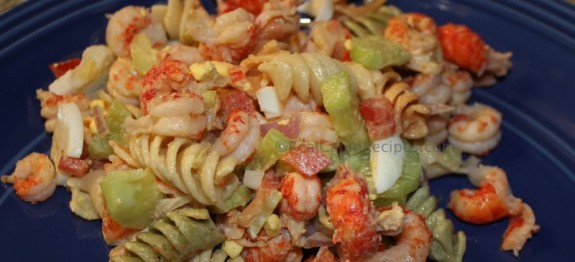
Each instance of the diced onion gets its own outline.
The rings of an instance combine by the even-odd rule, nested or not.
[[[267,86],[256,91],[257,100],[261,109],[264,113],[267,119],[271,119],[276,118],[282,115],[283,110],[282,109],[282,105],[279,100],[278,95],[274,87],[270,86]]]
[[[260,187],[262,179],[264,175],[264,172],[259,170],[246,170],[244,176],[243,182],[246,187],[256,190]]]

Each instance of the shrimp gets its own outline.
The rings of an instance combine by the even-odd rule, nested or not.
[[[301,118],[301,129],[297,139],[306,142],[317,142],[321,143],[324,142],[335,147],[339,146],[340,142],[339,138],[335,132],[333,125],[329,116],[323,113],[313,112],[300,112],[299,114]]]
[[[425,137],[425,141],[434,145],[438,145],[442,143],[447,139],[448,135],[447,127],[448,117],[441,115],[431,115],[427,120],[427,124],[429,131],[428,135]]]
[[[303,255],[301,249],[292,245],[290,235],[285,229],[281,234],[265,242],[266,245],[262,247],[248,247],[244,253],[244,260],[247,262],[265,262],[288,261],[301,261]]]
[[[452,121],[448,128],[449,134],[449,142],[462,151],[473,154],[486,154],[497,145],[501,137],[500,127],[502,119],[501,113],[492,107],[486,105],[475,103],[474,105],[468,106],[460,106],[455,111],[456,115],[450,120]]]
[[[185,63],[181,61],[168,58],[155,65],[144,75],[143,86],[140,96],[140,105],[143,110],[144,114],[148,114],[149,110],[156,105],[168,100],[177,92],[182,93],[188,92],[190,81],[192,77],[191,73]]]
[[[438,28],[437,33],[443,54],[445,59],[457,65],[462,68],[467,69],[478,75],[482,75],[487,65],[488,53],[488,48],[479,35],[466,26],[449,23]]]
[[[482,224],[493,222],[505,217],[518,215],[521,211],[523,205],[521,200],[513,196],[505,173],[501,168],[480,165],[479,167],[470,169],[469,176],[470,181],[480,189],[472,190],[466,189],[453,191],[448,206],[458,218],[469,223]]]
[[[449,104],[454,106],[461,105],[465,104],[471,95],[471,89],[473,86],[473,80],[468,72],[464,71],[446,71],[442,77],[444,83],[451,88],[452,92],[451,97]]]
[[[426,74],[435,75],[440,73],[442,69],[441,62],[441,52],[438,41],[435,35],[436,31],[436,25],[432,18],[420,13],[407,13],[396,16],[389,21],[384,33],[385,38],[398,43],[404,47],[410,52],[412,56],[406,67]]]
[[[178,43],[174,43],[161,50],[159,54],[160,59],[165,59],[169,57],[173,59],[181,61],[188,65],[195,63],[200,63],[205,61],[199,52],[197,47],[188,46]]]
[[[372,256],[361,261],[369,262],[396,261],[426,261],[431,250],[432,242],[432,233],[428,228],[423,217],[409,210],[404,209],[403,224],[403,230],[396,238],[396,244],[393,246],[383,251],[378,252]]]
[[[315,48],[317,52],[322,53],[328,56],[333,57],[339,60],[350,61],[350,56],[349,51],[346,50],[344,46],[344,42],[351,37],[350,32],[345,28],[342,25],[338,20],[332,20],[328,21],[317,21],[312,24],[310,33],[311,37],[311,40],[306,48],[307,50],[313,52]]]
[[[227,13],[217,16],[215,22],[209,23],[211,21],[198,21],[198,27],[191,32],[194,38],[200,41],[199,50],[202,56],[208,60],[227,61],[225,62],[236,63],[242,60],[255,48],[257,41],[257,35],[254,16],[243,9],[239,8]]]
[[[334,178],[327,184],[326,202],[326,206],[330,219],[334,226],[335,230],[333,237],[333,243],[340,243],[346,258],[353,261],[370,256],[376,252],[380,241],[380,236],[376,230],[376,223],[374,215],[374,208],[373,204],[369,199],[367,181],[361,175],[353,173],[348,167],[339,167]]]
[[[525,244],[529,238],[531,238],[533,233],[537,233],[541,227],[535,224],[535,217],[532,209],[527,204],[523,203],[523,207],[521,212],[519,215],[511,217],[510,220],[509,225],[503,237],[503,242],[500,249],[507,251],[512,250],[515,256],[518,256],[519,252]]]
[[[418,74],[414,79],[411,88],[412,91],[419,96],[419,101],[424,104],[430,105],[439,104],[446,104],[450,99],[452,95],[452,89],[447,85],[443,83],[441,75]]]
[[[533,234],[539,232],[539,226],[535,224],[535,216],[530,206],[525,203],[520,199],[513,196],[505,173],[501,168],[479,165],[479,167],[471,168],[468,172],[469,179],[474,185],[479,186],[479,190],[471,190],[465,189],[452,192],[450,201],[448,206],[458,218],[470,223],[479,224],[483,224],[493,222],[505,217],[510,217],[509,225],[503,236],[502,250],[512,250],[516,256],[528,240]]]
[[[154,20],[148,10],[142,7],[131,6],[127,6],[114,13],[109,20],[106,30],[106,43],[117,57],[125,57],[130,55],[130,45],[136,34],[140,33],[144,33],[151,39],[153,47],[157,47],[165,45],[167,41],[167,36],[160,22]]]
[[[281,204],[281,211],[289,215],[296,220],[305,221],[311,219],[317,215],[321,202],[321,182],[318,176],[315,175],[311,176],[305,176],[296,172],[290,172],[282,179],[281,186],[281,190],[283,197]]]
[[[217,152],[222,156],[226,156],[239,146],[242,141],[246,136],[250,128],[250,115],[246,112],[237,110],[229,114],[227,118],[227,125],[226,127],[218,138],[213,145],[213,150]]]
[[[217,152],[222,156],[232,157],[241,163],[247,160],[252,153],[255,152],[260,140],[260,132],[259,121],[256,115],[244,112],[244,111],[237,110],[230,113],[227,118],[227,126],[214,143],[213,148],[215,152]]]
[[[111,96],[125,104],[135,105],[139,105],[139,95],[142,88],[142,78],[138,75],[132,62],[127,58],[119,57],[112,65],[109,72],[109,78],[106,87]]]
[[[23,200],[34,204],[38,202],[44,201],[50,197],[54,192],[56,188],[56,176],[55,167],[47,155],[36,153],[32,153],[17,162],[15,170],[10,176],[2,176],[0,180],[4,183],[13,183],[16,194]]]

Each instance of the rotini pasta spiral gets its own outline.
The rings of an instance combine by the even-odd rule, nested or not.
[[[425,223],[432,233],[433,238],[430,256],[433,260],[443,262],[462,261],[466,246],[466,235],[461,231],[454,233],[454,229],[453,224],[450,220],[446,218],[444,209],[437,209],[437,200],[435,196],[430,195],[430,190],[427,184],[416,191],[406,203],[407,208],[425,217]]]
[[[375,11],[371,10],[367,12],[356,15],[353,13],[346,9],[340,8],[337,10],[347,15],[341,19],[341,23],[354,35],[359,37],[371,35],[382,35],[389,20],[393,17],[402,13],[398,8],[391,6],[382,6]]]
[[[189,22],[198,19],[207,18],[207,14],[201,6],[200,0],[171,0],[167,2],[165,17],[163,17],[163,25],[169,37],[173,39],[177,39],[181,42],[187,45],[191,45],[196,43],[191,34],[193,28],[190,26],[194,24]]]
[[[129,153],[118,145],[114,146],[115,154],[129,164],[138,167],[149,167],[159,179],[185,193],[198,202],[204,205],[222,207],[224,201],[240,182],[232,172],[239,161],[232,157],[221,158],[219,154],[213,150],[211,145],[206,142],[195,143],[189,139],[181,138],[171,138],[158,135],[139,135],[131,139]]]
[[[401,76],[397,73],[391,69],[384,70],[383,72],[378,70],[371,70],[366,68],[360,64],[353,62],[347,62],[345,64],[356,81],[357,85],[357,93],[361,101],[375,96],[383,93],[385,87],[389,86],[392,82],[398,82],[401,80]]]
[[[221,249],[206,249],[193,257],[188,261],[193,262],[225,262],[228,257],[228,255]]]
[[[345,66],[340,62],[325,55],[317,53],[306,53],[296,54],[280,53],[262,64],[257,68],[271,79],[276,89],[278,96],[281,101],[287,101],[291,92],[292,88],[300,99],[307,102],[312,98],[317,104],[322,105],[323,101],[321,91],[321,82],[327,77],[346,70]]]
[[[418,103],[418,96],[409,90],[409,85],[402,82],[398,82],[393,84],[384,91],[384,96],[392,102],[394,109],[394,117],[397,127],[397,132],[407,139],[417,139],[425,137],[428,133],[428,129],[426,121],[426,117],[430,112],[429,107],[423,104]]]
[[[218,244],[224,241],[225,237],[217,228],[211,219],[207,210],[205,209],[182,208],[168,213],[166,218],[155,221],[145,230],[136,234],[135,239],[127,242],[111,251],[109,255],[112,262],[135,261],[181,261],[188,257],[192,256],[194,252],[207,249],[211,249]]]

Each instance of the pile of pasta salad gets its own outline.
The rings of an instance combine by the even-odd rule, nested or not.
[[[3,183],[12,183],[18,197],[33,204],[48,199],[59,185],[71,191],[70,211],[87,220],[102,220],[102,234],[107,244],[114,247],[109,254],[110,261],[346,261],[462,261],[466,247],[465,232],[456,231],[446,212],[467,223],[484,224],[509,218],[509,226],[503,235],[501,249],[517,254],[539,228],[530,206],[512,193],[504,169],[481,164],[480,158],[495,148],[500,141],[502,113],[487,104],[467,103],[474,87],[492,85],[511,68],[511,53],[494,51],[471,27],[450,23],[438,26],[430,16],[399,9],[377,0],[358,6],[341,1],[299,1],[295,0],[219,1],[216,15],[209,14],[198,0],[170,0],[150,7],[127,6],[109,15],[105,44],[88,46],[80,57],[49,65],[56,77],[46,90],[36,90],[47,132],[53,135],[50,154],[31,153],[18,162],[12,175],[2,177]],[[476,188],[453,191],[445,212],[432,193],[427,181],[448,174],[465,175]]]

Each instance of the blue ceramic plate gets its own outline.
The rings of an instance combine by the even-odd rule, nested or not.
[[[484,40],[498,50],[513,51],[513,68],[508,76],[492,88],[474,91],[473,100],[490,104],[504,113],[503,136],[501,144],[483,161],[488,164],[499,166],[507,171],[514,193],[533,207],[542,231],[528,242],[518,258],[499,250],[502,235],[507,225],[507,221],[481,226],[470,225],[454,220],[456,229],[465,231],[468,237],[466,261],[559,261],[572,260],[575,213],[573,202],[575,198],[575,79],[575,9],[566,2],[552,1],[489,1],[406,0],[391,2],[405,11],[423,12],[435,18],[438,24],[450,22],[467,24],[482,36]],[[79,56],[84,48],[90,44],[103,43],[106,20],[104,15],[129,4],[151,5],[159,1],[79,1],[44,0],[30,1],[0,16],[0,121],[4,127],[0,142],[0,174],[9,174],[17,160],[33,151],[48,152],[51,138],[44,133],[39,104],[35,97],[35,89],[46,87],[54,79],[48,68],[49,63]],[[31,205],[19,200],[9,185],[0,185],[0,261],[106,261],[108,249],[101,236],[99,222],[87,222],[74,216],[68,209],[69,193],[61,187],[48,202]],[[471,186],[464,178],[448,177],[431,182],[432,192],[441,198],[441,204],[445,206],[450,190]]]

